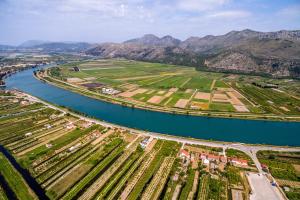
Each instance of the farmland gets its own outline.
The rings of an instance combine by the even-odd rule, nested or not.
[[[299,116],[300,112],[300,100],[297,88],[300,86],[300,82],[296,80],[278,80],[259,77],[254,77],[243,75],[232,75],[219,73],[205,72],[201,72],[189,67],[155,63],[150,63],[118,59],[120,60],[96,60],[65,64],[58,67],[52,68],[44,73],[39,73],[39,77],[65,88],[93,97],[129,106],[175,113],[211,115],[231,117],[268,118],[267,116],[274,116],[279,119],[283,119],[288,116],[293,117]],[[75,71],[73,67],[77,67],[79,70]],[[264,85],[271,86],[265,88]]]
[[[257,172],[256,166],[248,155],[239,150],[191,144],[185,144],[175,141],[159,139],[151,136],[133,132],[126,129],[100,124],[85,118],[58,110],[36,101],[17,91],[11,91],[10,95],[0,96],[0,100],[4,108],[12,108],[0,118],[0,141],[1,147],[6,149],[25,172],[21,170],[4,154],[0,153],[0,180],[0,199],[62,199],[66,200],[77,199],[126,199],[130,200],[143,199],[204,199],[230,199],[231,195],[247,197],[251,193],[245,174],[250,171]],[[282,186],[289,185],[290,190],[285,194],[293,198],[298,195],[299,165],[298,154],[260,152],[259,157],[262,163],[268,165],[271,173]],[[171,89],[172,93],[177,91]]]

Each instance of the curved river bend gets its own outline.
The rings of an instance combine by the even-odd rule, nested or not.
[[[281,145],[300,146],[300,123],[296,122],[278,122],[251,120],[212,118],[197,116],[192,116],[178,115],[138,109],[134,109],[93,99],[79,94],[56,87],[42,82],[33,77],[33,69],[20,72],[6,79],[7,88],[16,88],[52,103],[70,108],[81,112],[93,117],[112,123],[128,127],[140,129],[155,132],[202,139],[235,142]]]

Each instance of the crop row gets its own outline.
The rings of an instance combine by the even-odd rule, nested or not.
[[[94,181],[90,187],[78,198],[80,199],[89,199],[96,195],[97,191],[99,191],[106,183],[111,177],[112,175],[116,173],[116,171],[120,169],[120,168],[127,159],[131,156],[138,146],[140,141],[139,137],[137,140],[136,140],[128,146],[127,147],[123,152],[121,156],[117,159],[115,161],[113,164],[113,165],[108,166],[108,168],[98,179]]]
[[[13,167],[10,163],[1,152],[0,154],[0,169],[1,173],[4,177],[9,186],[15,194],[16,195],[18,199],[27,200],[32,200],[36,198],[34,194],[29,188],[21,176]]]
[[[115,149],[108,155],[99,163],[82,179],[69,191],[61,198],[63,199],[68,200],[75,198],[84,188],[89,186],[93,181],[94,180],[98,178],[99,174],[104,171],[106,167],[116,159],[123,151],[125,147],[124,143]]]

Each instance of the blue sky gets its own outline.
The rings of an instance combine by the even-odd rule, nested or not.
[[[0,44],[19,44],[26,40],[34,39],[52,41],[70,41],[105,42],[120,42],[129,39],[141,36],[148,33],[152,33],[160,36],[171,35],[182,40],[186,39],[191,36],[220,35],[228,32],[232,30],[242,30],[248,28],[260,31],[273,31],[285,29],[300,29],[300,0],[175,0],[171,1],[163,0],[52,0],[0,0]]]

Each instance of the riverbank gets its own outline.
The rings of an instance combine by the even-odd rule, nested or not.
[[[207,140],[188,137],[175,136],[167,134],[158,133],[135,129],[118,125],[103,121],[103,120],[96,119],[78,114],[71,110],[67,108],[47,102],[43,100],[28,94],[21,92],[23,98],[27,98],[28,100],[37,102],[42,103],[52,109],[57,110],[66,114],[69,114],[80,119],[88,121],[106,127],[123,129],[128,131],[134,134],[141,134],[147,136],[153,137],[159,139],[174,141],[191,144],[201,145],[213,147],[230,148],[234,148],[243,151],[244,148],[253,150],[254,151],[264,150],[281,151],[300,151],[300,147],[280,146],[275,145],[257,144],[249,144],[232,142],[218,141],[211,141]]]
[[[221,112],[205,111],[201,111],[185,110],[177,108],[168,108],[157,106],[147,104],[136,101],[130,101],[113,96],[107,95],[102,94],[91,91],[79,86],[62,81],[54,78],[48,75],[48,69],[43,73],[36,73],[35,76],[38,79],[42,81],[61,88],[72,91],[85,96],[99,100],[132,108],[137,109],[149,110],[157,112],[162,112],[166,113],[183,115],[192,116],[199,116],[217,118],[237,119],[252,120],[285,121],[300,122],[300,116],[275,115],[269,114],[250,114],[230,112]]]
[[[134,109],[119,105],[93,99],[80,94],[51,85],[34,78],[33,74],[33,70],[27,70],[7,79],[8,89],[14,89],[16,88],[53,104],[69,108],[77,113],[94,118],[103,120],[110,123],[141,130],[148,132],[162,133],[181,137],[202,139],[210,141],[216,141],[239,142],[257,144],[286,145],[295,146],[299,146],[298,134],[299,122],[279,122],[256,120],[249,120],[229,119],[198,116],[178,115],[160,112],[147,111],[143,109]]]

